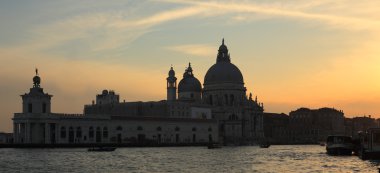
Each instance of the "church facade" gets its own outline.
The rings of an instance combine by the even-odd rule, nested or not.
[[[190,63],[178,84],[176,75],[172,66],[166,79],[167,87],[167,99],[161,101],[139,102],[120,102],[119,95],[112,91],[105,90],[96,96],[96,101],[84,106],[84,114],[64,114],[51,112],[51,101],[52,95],[45,93],[40,85],[41,79],[36,69],[36,75],[33,79],[34,84],[28,93],[22,94],[22,112],[14,114],[13,120],[14,132],[14,143],[56,144],[79,143],[97,143],[178,144],[195,144],[215,142],[239,145],[256,143],[263,138],[263,104],[252,98],[252,94],[247,96],[242,73],[231,61],[228,49],[223,40],[222,44],[219,48],[215,64],[210,67],[205,76],[203,86],[193,73],[193,69]]]

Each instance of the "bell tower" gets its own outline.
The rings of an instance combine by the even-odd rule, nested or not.
[[[31,88],[29,93],[24,93],[26,94],[21,95],[23,102],[23,113],[28,114],[33,114],[37,113],[40,114],[44,114],[51,113],[51,99],[52,95],[47,94],[49,93],[44,93],[43,88],[40,87],[41,79],[38,73],[38,69],[35,70],[36,74],[33,78],[33,87]]]
[[[176,100],[177,96],[176,97],[177,82],[177,78],[175,76],[175,70],[174,72],[173,67],[171,67],[171,69],[169,71],[167,79],[167,101],[172,101]]]

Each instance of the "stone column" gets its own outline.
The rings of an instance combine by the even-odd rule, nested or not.
[[[47,144],[51,143],[50,142],[50,130],[49,123],[44,123],[44,125],[45,131],[44,129],[45,134],[44,132],[45,138],[43,139],[45,139],[44,143]]]
[[[17,126],[18,124],[17,123],[13,123],[13,133],[14,143],[18,143],[17,138],[17,134],[18,134],[17,130]]]
[[[19,123],[19,135],[18,133],[19,137],[19,142],[21,143],[25,143],[26,141],[26,130],[25,123]]]
[[[25,136],[24,140],[25,142],[23,143],[31,143],[31,123],[25,123],[24,126]]]

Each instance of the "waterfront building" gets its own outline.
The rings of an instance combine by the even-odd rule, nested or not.
[[[0,144],[8,144],[13,142],[13,135],[12,133],[8,133],[0,132]]]
[[[293,142],[306,143],[316,143],[320,141],[325,141],[328,135],[345,135],[345,128],[344,115],[343,111],[332,108],[325,108],[315,109],[301,108],[296,110],[289,113],[289,127],[291,131],[291,138]]]
[[[264,112],[263,120],[264,132],[265,140],[270,143],[273,144],[287,144],[291,142],[290,139],[290,132],[291,134],[289,127],[289,117],[287,114],[281,113],[268,113]]]
[[[22,95],[22,113],[15,113],[13,120],[14,126],[14,143],[40,143],[44,144],[65,143],[137,143],[141,144],[150,143],[170,143],[181,144],[218,142],[226,144],[247,144],[256,142],[263,137],[263,104],[252,98],[252,93],[247,97],[242,73],[231,61],[227,47],[223,40],[217,55],[217,62],[206,72],[203,87],[194,74],[193,69],[190,63],[183,74],[181,81],[177,84],[177,79],[173,67],[170,68],[166,81],[167,85],[167,100],[143,102],[120,102],[118,94],[111,90],[103,90],[101,94],[98,94],[92,104],[85,105],[83,114],[74,114],[52,113],[51,108],[51,101],[52,95],[45,93],[40,85],[41,79],[36,69],[36,75],[33,79],[33,86],[28,93]]]
[[[358,132],[365,132],[368,128],[379,127],[379,126],[376,120],[369,115],[370,116],[358,116],[351,118],[345,118],[346,131],[346,135],[351,136],[354,138],[358,138]]]

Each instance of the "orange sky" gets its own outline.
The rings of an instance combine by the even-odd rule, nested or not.
[[[0,2],[0,18],[3,24],[0,30],[0,131],[11,131],[13,112],[21,112],[21,99],[19,95],[27,92],[31,86],[35,68],[38,67],[44,90],[53,95],[52,104],[53,112],[81,113],[85,104],[89,104],[102,89],[112,89],[121,95],[121,100],[134,101],[162,100],[166,98],[165,79],[168,71],[172,63],[180,80],[188,61],[192,63],[195,76],[202,82],[207,69],[215,63],[217,50],[223,36],[231,54],[232,61],[242,71],[248,92],[252,92],[264,103],[265,111],[287,113],[300,107],[333,107],[344,111],[346,116],[357,116],[370,115],[380,118],[380,68],[380,21],[380,1],[338,1],[326,0],[315,2],[295,0],[285,2],[281,1],[173,1],[123,2],[125,1],[96,2],[89,4],[82,2],[52,2],[38,3]]]

